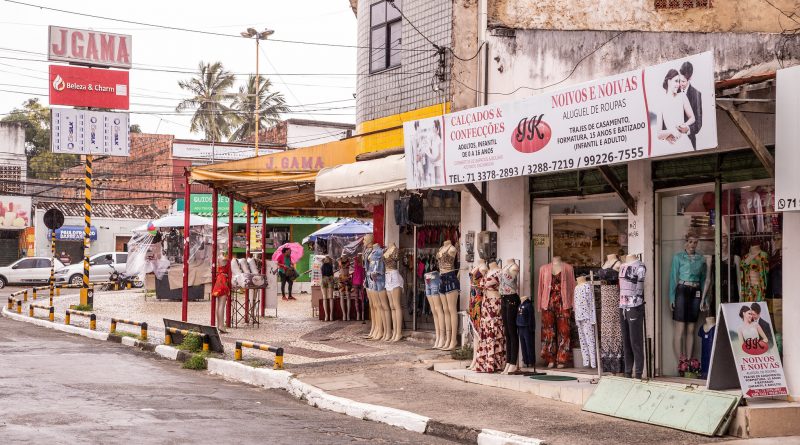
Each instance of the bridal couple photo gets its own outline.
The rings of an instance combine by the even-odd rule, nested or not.
[[[703,110],[702,93],[691,83],[695,68],[689,60],[678,67],[669,69],[664,75],[661,87],[661,98],[656,102],[659,106],[656,110],[655,134],[659,145],[669,144],[667,150],[677,152],[692,151],[697,149],[697,135],[701,131],[703,122]]]

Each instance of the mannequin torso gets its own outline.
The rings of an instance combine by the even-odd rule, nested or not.
[[[386,271],[397,270],[398,266],[399,253],[397,248],[395,244],[391,243],[386,249],[383,255],[385,264]]]
[[[518,279],[519,267],[514,259],[508,259],[506,265],[502,268],[502,272],[499,277],[500,281],[500,285],[499,290],[501,295],[507,295],[518,294]]]
[[[454,268],[455,261],[457,250],[448,239],[443,244],[437,253],[437,257],[439,265],[439,271],[442,273],[446,273],[451,272]]]
[[[606,260],[601,267],[603,269],[613,269],[618,271],[620,266],[619,266],[621,262],[616,254],[608,254]]]

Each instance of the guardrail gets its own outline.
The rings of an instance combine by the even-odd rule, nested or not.
[[[234,360],[238,361],[242,359],[242,348],[245,347],[274,353],[275,355],[274,365],[273,369],[279,370],[283,368],[284,351],[282,347],[278,347],[246,341],[236,341],[235,346]]]
[[[12,296],[8,296],[8,310],[13,310],[14,308],[14,304],[16,304],[16,312],[19,314],[23,313],[22,312],[22,300],[17,299]]]
[[[172,327],[167,327],[165,330],[165,345],[173,345],[172,334],[181,334],[185,336],[192,334],[200,336],[202,340],[202,351],[209,351],[209,340],[208,335],[200,332],[189,330],[184,330]]]
[[[116,334],[117,323],[138,326],[139,326],[141,330],[141,339],[146,341],[148,333],[148,324],[145,322],[138,322],[129,320],[113,318],[111,319],[110,332],[112,334]]]
[[[65,317],[65,324],[70,326],[71,315],[83,316],[89,318],[90,322],[90,330],[96,330],[96,315],[93,313],[85,312],[72,309],[67,309]]]
[[[13,310],[13,305],[15,301],[15,299],[11,296],[8,297],[7,308],[9,310]]]
[[[35,308],[47,310],[49,311],[49,321],[54,322],[54,306],[50,305],[46,305],[30,304],[29,307],[29,315],[30,317],[34,317],[34,310]]]

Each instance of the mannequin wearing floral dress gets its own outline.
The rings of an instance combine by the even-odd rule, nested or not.
[[[490,373],[503,370],[506,364],[506,340],[504,334],[504,328],[501,316],[501,299],[499,291],[499,274],[501,270],[496,263],[492,261],[484,281],[484,287],[483,300],[481,306],[481,314],[479,336],[480,337],[475,369],[476,372]]]

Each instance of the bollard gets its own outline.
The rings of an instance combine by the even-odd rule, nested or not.
[[[110,332],[111,334],[115,334],[117,325],[116,319],[113,319],[112,317],[110,328]]]
[[[9,310],[13,310],[13,301],[14,301],[12,297],[8,297],[7,309]]]
[[[127,324],[135,326],[140,326],[140,335],[142,340],[146,341],[148,337],[147,334],[148,324],[145,322],[139,322],[128,320],[112,318],[111,321],[111,326],[110,331],[112,335],[116,332],[118,323]],[[164,334],[170,337],[169,341],[170,343],[166,343],[166,336],[165,339],[165,344],[170,344],[172,341],[170,333],[167,332]]]
[[[236,341],[234,355],[234,360],[238,361],[242,360],[242,348],[247,347],[264,351],[274,352],[275,356],[273,369],[282,371],[284,363],[284,351],[282,347],[277,347],[246,341]]]
[[[235,361],[239,361],[242,360],[242,347],[241,342],[237,341],[235,344],[235,348],[234,359]]]
[[[28,301],[28,290],[24,290],[23,295],[23,301],[26,302]]]
[[[53,307],[51,303],[49,310],[49,321],[54,322],[54,305]]]
[[[96,318],[95,314],[91,314],[90,319],[90,330],[96,330]]]
[[[130,290],[131,288],[131,282],[129,281],[127,282],[126,283],[126,289]]]
[[[37,299],[37,289],[38,288],[34,287],[32,289],[32,299],[35,300]]]
[[[209,341],[209,336],[203,333],[189,330],[183,330],[175,328],[170,327],[165,329],[165,345],[171,345],[173,342],[172,333],[179,333],[185,336],[191,333],[200,336],[202,340],[202,351],[209,351],[210,347]],[[146,336],[146,323],[143,323],[142,329],[145,336]]]
[[[69,325],[70,323],[70,314],[69,310],[66,311],[65,320],[65,325]]]
[[[283,349],[281,348],[280,347],[276,353],[273,369],[278,370],[282,370],[283,368]]]
[[[148,331],[147,333],[148,327],[148,326],[146,322],[145,322],[141,324],[141,334],[140,334],[143,341],[147,341],[147,337]]]
[[[166,331],[165,332],[165,345],[171,345],[172,343],[172,336],[170,331],[168,330]]]
[[[56,296],[60,296],[61,289],[60,287],[56,287],[55,292]]]
[[[34,307],[33,305],[29,305],[29,317],[33,317],[34,315]]]
[[[20,314],[22,313],[22,301],[18,300],[17,301],[17,313]]]

